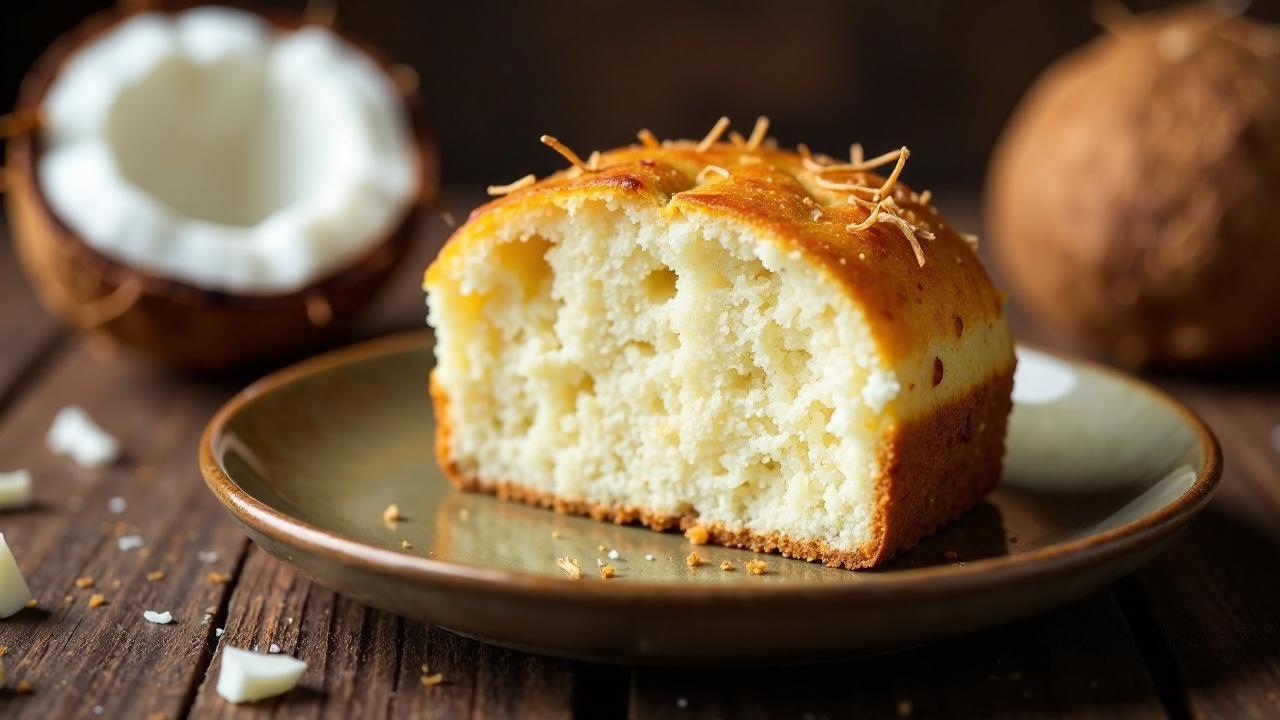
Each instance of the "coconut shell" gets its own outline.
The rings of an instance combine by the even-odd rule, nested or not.
[[[391,234],[353,262],[293,293],[254,295],[211,290],[146,272],[106,256],[88,245],[56,216],[43,196],[38,181],[39,128],[13,136],[6,145],[7,211],[21,266],[32,281],[43,306],[76,328],[101,332],[178,368],[204,372],[217,372],[249,364],[282,359],[320,345],[374,295],[408,250],[428,199],[434,196],[438,163],[435,145],[421,120],[421,100],[414,88],[406,88],[405,106],[410,118],[422,170],[419,201],[409,206]],[[78,48],[126,17],[113,9],[93,17],[51,45],[22,82],[15,116],[36,117],[44,96],[66,59]],[[367,45],[344,38],[371,57],[394,79],[394,67]],[[265,15],[282,30],[299,27],[302,19]]]
[[[996,257],[1019,299],[1049,325],[1087,341],[1127,366],[1189,367],[1258,360],[1280,349],[1280,186],[1280,31],[1244,19],[1225,16],[1207,5],[1135,17],[1045,70],[1021,103],[997,147],[987,185],[987,222],[993,234]]]

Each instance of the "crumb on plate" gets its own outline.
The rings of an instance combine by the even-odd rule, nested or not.
[[[583,573],[576,559],[567,557],[558,558],[556,563],[559,568],[569,575],[571,579],[576,580],[581,579]]]
[[[394,524],[402,520],[402,517],[396,504],[389,504],[381,516],[386,524]]]
[[[698,545],[705,545],[709,540],[709,532],[704,526],[694,526],[685,531],[685,536],[691,544]]]

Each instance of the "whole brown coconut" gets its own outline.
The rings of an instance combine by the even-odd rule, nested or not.
[[[30,130],[15,132],[7,143],[6,192],[7,211],[20,262],[34,284],[43,306],[74,327],[104,333],[173,366],[208,373],[291,356],[319,344],[372,297],[407,251],[425,203],[436,191],[437,154],[420,116],[421,100],[412,74],[392,65],[369,47],[346,38],[383,68],[402,91],[422,169],[418,195],[423,200],[409,206],[395,228],[360,258],[294,292],[282,294],[237,294],[198,287],[182,281],[158,276],[108,257],[88,245],[55,215],[42,194],[37,176],[41,137],[38,109],[64,61],[78,48],[127,18],[127,14],[113,9],[94,16],[50,46],[22,82],[14,118],[32,119]],[[305,18],[265,15],[268,20],[283,30],[295,29],[306,22]]]
[[[996,150],[987,186],[987,221],[995,236],[997,257],[1020,298],[1048,323],[1097,345],[1116,361],[1129,366],[1187,367],[1256,360],[1280,345],[1280,32],[1205,5],[1129,18],[1045,71],[1020,105]]]

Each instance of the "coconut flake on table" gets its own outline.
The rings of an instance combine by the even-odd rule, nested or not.
[[[123,514],[127,508],[127,501],[122,497],[116,496],[111,498],[110,498],[107,504],[109,512],[116,515]]]
[[[0,533],[0,618],[7,618],[22,610],[34,598],[2,533]]]
[[[115,462],[121,453],[118,441],[94,422],[81,407],[72,405],[62,408],[55,417],[48,433],[47,442],[49,449],[56,453],[68,456],[79,465],[92,468],[105,467]]]
[[[389,233],[415,199],[421,172],[403,96],[387,75],[369,56],[326,28],[313,25],[284,32],[251,12],[206,6],[175,13],[138,12],[81,46],[57,73],[42,102],[42,146],[36,176],[51,208],[85,243],[110,258],[159,276],[229,293],[280,294],[296,291],[366,254]]]
[[[125,535],[117,538],[117,544],[119,551],[126,552],[145,546],[145,540],[139,535]]]
[[[215,563],[219,561],[220,557],[217,551],[197,551],[197,559],[201,562],[207,564]]]
[[[31,473],[23,468],[15,471],[5,472],[0,472],[0,509],[12,509],[26,507],[31,504],[32,496]]]
[[[158,612],[150,610],[145,610],[143,614],[145,620],[151,623],[158,624],[168,624],[172,622],[173,618],[171,612],[168,611]]]
[[[221,667],[216,686],[217,693],[231,703],[251,702],[282,694],[294,688],[307,666],[305,662],[287,655],[258,653],[227,646],[222,649]]]

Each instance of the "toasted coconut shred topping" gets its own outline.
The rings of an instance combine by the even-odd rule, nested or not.
[[[728,129],[730,122],[727,117],[722,116],[717,121],[713,127],[701,141],[697,146],[697,151],[701,153],[708,151],[711,147],[724,133]]]
[[[695,178],[696,184],[701,184],[710,180],[714,176],[718,176],[721,178],[728,178],[732,174],[726,169],[717,165],[706,165]]]
[[[871,158],[865,158],[863,146],[855,142],[850,145],[848,162],[839,162],[830,156],[813,153],[807,145],[800,143],[795,147],[803,168],[812,175],[813,184],[822,189],[846,194],[845,202],[867,210],[867,215],[863,220],[845,225],[848,232],[861,232],[881,223],[897,228],[910,245],[919,266],[924,267],[926,258],[922,242],[935,240],[935,234],[921,225],[915,211],[898,205],[894,192],[910,155],[907,145]],[[767,136],[771,121],[765,115],[758,118],[749,136],[729,131],[730,120],[722,115],[696,146],[696,152],[706,153],[727,134],[730,145],[744,153],[739,158],[740,164],[755,164],[761,162],[760,151],[776,149],[777,141]],[[571,163],[570,178],[601,170],[602,154],[598,151],[592,152],[587,161],[553,136],[543,134],[539,139]],[[512,183],[488,188],[489,195],[506,195],[533,185],[537,178],[531,173]],[[706,164],[697,175],[694,181],[700,185],[718,178],[725,179],[732,176],[731,171],[720,165]],[[639,130],[637,137],[645,148],[654,149],[671,146],[671,141],[661,141],[648,128]],[[932,193],[926,190],[917,194],[913,192],[897,193],[919,206],[930,206]],[[894,163],[888,176],[878,185],[869,185],[870,171]],[[961,237],[976,253],[978,248],[977,235],[962,233]],[[844,173],[841,179],[826,177],[832,173]],[[821,210],[814,210],[814,220],[822,218]]]
[[[506,185],[495,185],[487,187],[487,193],[492,196],[498,196],[505,195],[530,186],[536,182],[536,177],[532,174],[527,174],[519,179]]]

